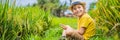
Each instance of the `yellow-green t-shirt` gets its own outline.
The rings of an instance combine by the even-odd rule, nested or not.
[[[85,27],[86,29],[84,35],[83,33],[83,38],[84,36],[85,40],[87,40],[95,34],[95,23],[93,19],[86,13],[84,14],[82,15],[84,16],[79,17],[78,22],[78,31],[81,27]]]

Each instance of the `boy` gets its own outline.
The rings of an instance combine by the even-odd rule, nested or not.
[[[78,17],[78,25],[77,30],[75,30],[69,26],[67,25],[61,24],[62,29],[63,27],[63,32],[62,37],[67,37],[68,40],[87,40],[95,34],[95,23],[93,19],[85,12],[85,3],[84,3],[77,1],[78,2],[73,2],[70,8],[70,10],[74,13],[72,14]]]

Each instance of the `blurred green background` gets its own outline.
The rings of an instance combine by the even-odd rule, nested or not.
[[[72,15],[72,13],[68,10],[68,8],[72,2],[76,0],[68,0],[69,1],[69,4],[67,4],[67,1],[65,3],[61,4],[62,2],[60,2],[61,0],[36,0],[36,3],[34,4],[34,3],[33,4],[27,4],[28,5],[22,6],[22,5],[19,5],[20,0],[12,0],[12,1],[11,0],[0,0],[0,40],[58,40],[61,37],[61,34],[62,34],[62,30],[59,24],[58,24],[63,23],[63,24],[69,25],[75,29],[76,29],[77,26],[77,18],[76,17]],[[92,2],[92,3],[86,5],[87,6],[87,10],[86,10],[88,14],[96,21],[96,29],[97,29],[96,32],[95,36],[92,37],[92,38],[90,38],[90,40],[120,40],[120,0],[97,0],[96,2]],[[27,3],[28,1],[25,1],[25,2],[22,1],[23,4],[25,4],[25,2]],[[88,0],[85,0],[87,4],[87,2],[90,2]],[[33,0],[29,0],[29,1],[33,1]],[[88,7],[87,5],[89,5]],[[63,0],[62,1],[63,1]]]

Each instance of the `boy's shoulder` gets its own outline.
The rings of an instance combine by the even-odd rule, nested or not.
[[[93,20],[93,18],[87,13],[85,13],[83,17],[85,19],[89,20]]]
[[[86,18],[91,18],[89,14],[86,13],[81,17]]]

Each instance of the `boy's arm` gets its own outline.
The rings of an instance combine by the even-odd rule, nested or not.
[[[78,30],[77,31],[78,33],[82,35],[85,33],[86,28],[84,27],[82,27]]]

